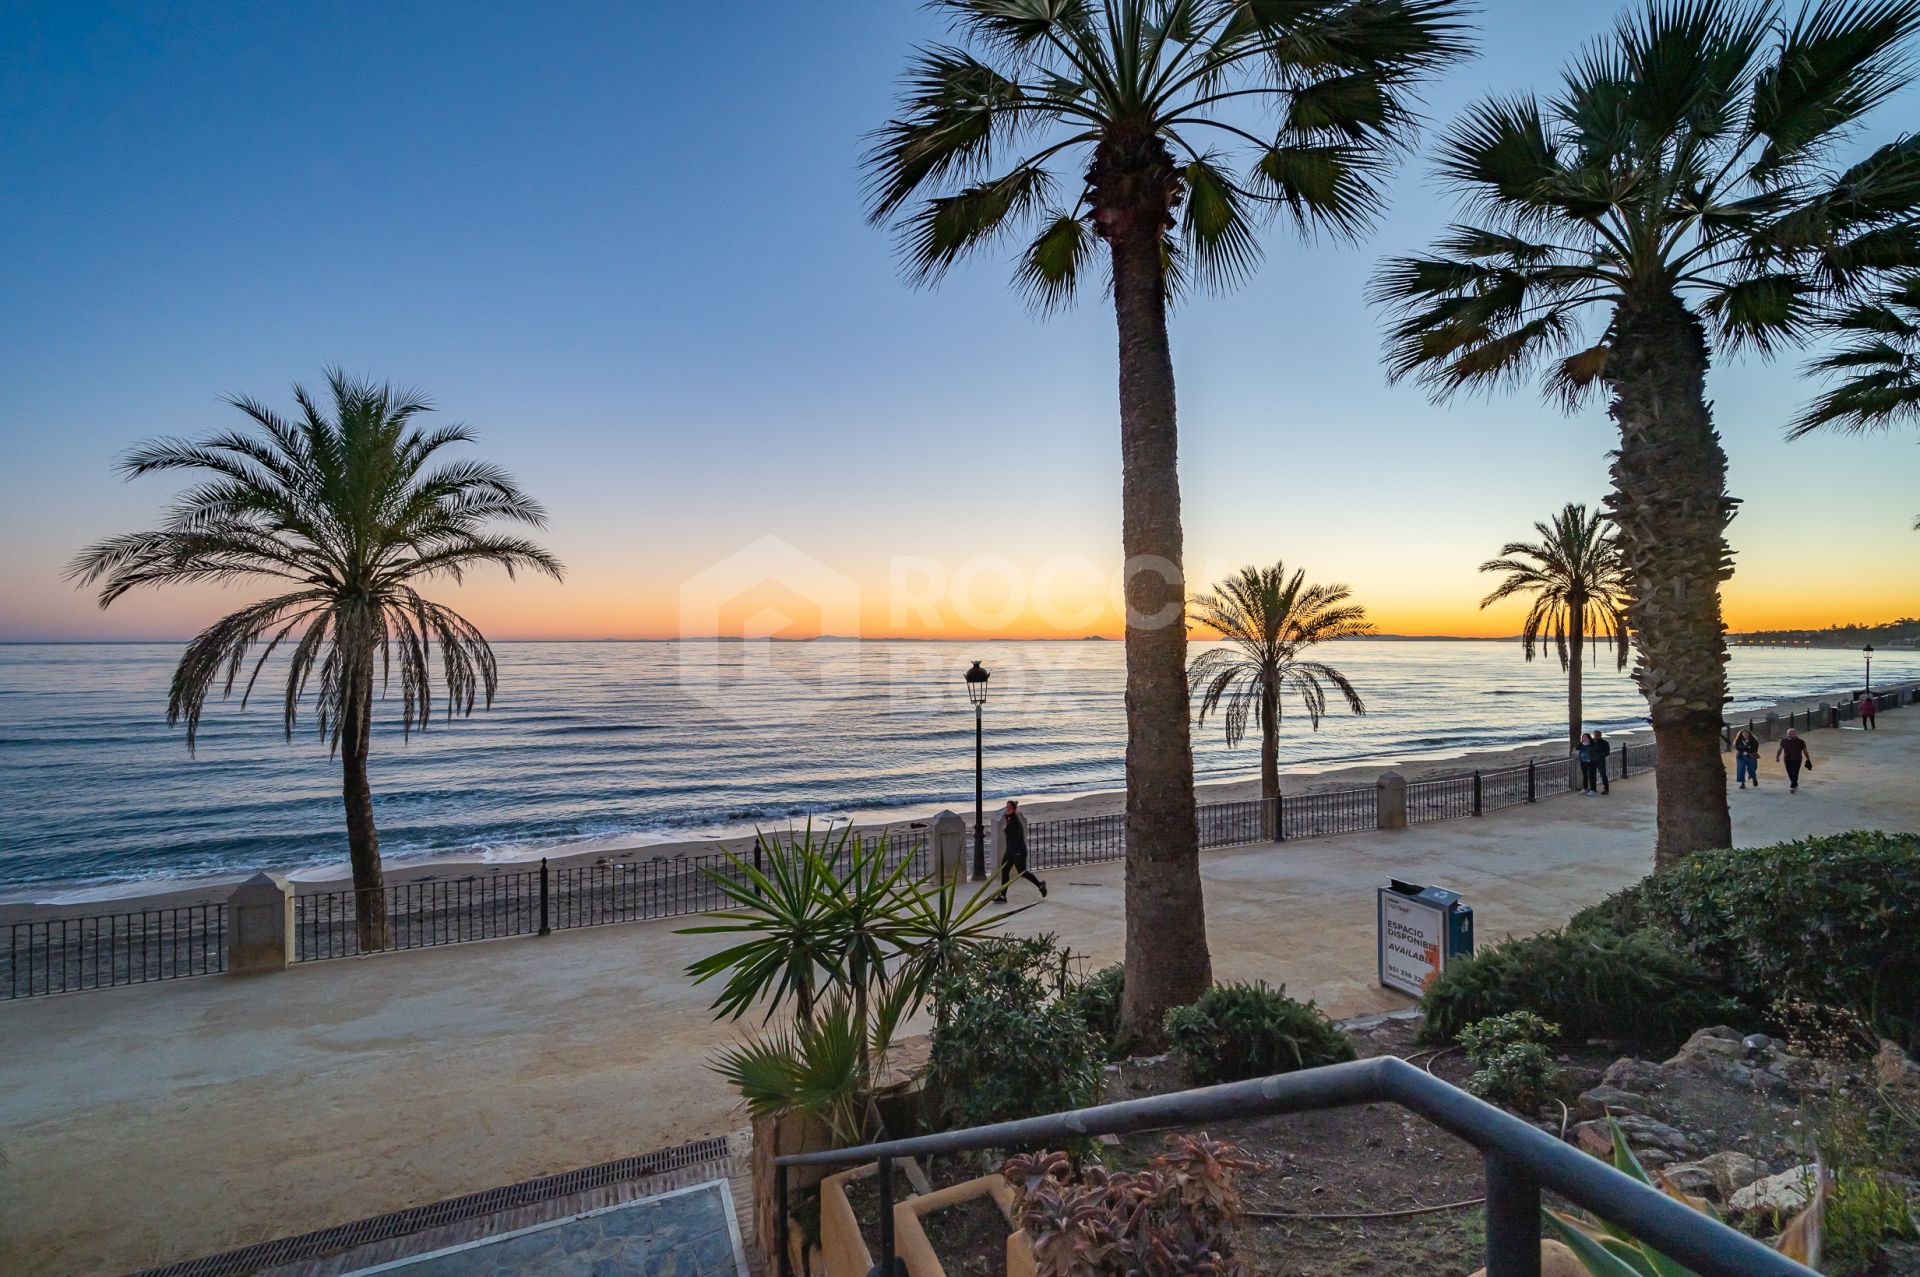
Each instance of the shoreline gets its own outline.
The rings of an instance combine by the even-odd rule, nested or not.
[[[524,872],[544,859],[557,868],[750,851],[755,835],[749,831],[692,838],[624,834],[502,856],[457,853],[386,864],[387,885]],[[45,888],[41,898],[0,901],[0,926],[100,914],[220,903],[252,872],[238,871],[221,877],[168,884],[165,880]],[[1397,770],[1411,780],[1493,769],[1552,754],[1558,739],[1545,739],[1502,747],[1393,755],[1357,762],[1280,770],[1283,794],[1300,795],[1371,785],[1385,771]],[[1124,809],[1123,788],[1079,792],[1001,795],[988,802],[995,809],[1009,797],[1016,799],[1030,820],[1041,821],[1115,814]],[[926,805],[896,809],[853,810],[815,818],[822,827],[851,823],[857,832],[924,826],[944,807]],[[341,863],[283,872],[299,894],[339,889],[352,884],[348,865]],[[1259,797],[1258,774],[1197,783],[1196,796],[1200,804],[1245,801]],[[1840,693],[1780,700],[1749,715],[1757,721],[1770,712],[1783,716],[1839,701]],[[1644,725],[1613,733],[1615,746],[1648,743],[1652,731]],[[802,823],[789,821],[769,829]]]

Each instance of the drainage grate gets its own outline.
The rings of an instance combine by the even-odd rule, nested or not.
[[[241,1277],[269,1267],[326,1256],[364,1245],[618,1183],[650,1177],[706,1163],[724,1161],[730,1153],[726,1137],[717,1137],[411,1208],[368,1219],[142,1271],[129,1277]]]

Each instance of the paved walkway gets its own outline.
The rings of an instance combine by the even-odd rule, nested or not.
[[[313,1229],[729,1131],[742,1123],[729,1094],[701,1061],[737,1031],[710,1022],[708,991],[689,988],[680,971],[713,941],[673,934],[674,923],[646,923],[323,963],[264,978],[217,977],[0,1004],[0,1274],[112,1274]],[[1604,800],[1574,797],[1393,833],[1375,833],[1206,853],[1208,932],[1219,977],[1267,979],[1345,1016],[1405,1004],[1374,986],[1373,889],[1391,876],[1452,886],[1474,906],[1481,943],[1555,924],[1650,869],[1652,785],[1636,776]],[[1920,830],[1920,709],[1883,713],[1880,732],[1818,731],[1810,739],[1819,766],[1802,794],[1790,797],[1770,760],[1766,788],[1734,794],[1737,842],[1747,845],[1862,826]],[[1121,865],[1054,871],[1052,897],[1019,918],[1103,964],[1122,954]]]

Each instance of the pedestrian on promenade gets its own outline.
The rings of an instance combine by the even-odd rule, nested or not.
[[[1736,777],[1739,788],[1746,789],[1748,780],[1758,789],[1758,774],[1757,769],[1760,753],[1758,736],[1748,728],[1742,727],[1733,739],[1733,750],[1736,761]]]
[[[1864,729],[1877,730],[1876,716],[1877,708],[1874,697],[1868,692],[1863,692],[1859,698],[1858,713]]]
[[[1611,743],[1605,739],[1598,728],[1591,733],[1591,746],[1596,776],[1602,794],[1610,794],[1610,782],[1608,774],[1608,760],[1611,750]]]
[[[1797,793],[1800,773],[1803,767],[1810,772],[1813,768],[1813,761],[1805,741],[1799,738],[1796,729],[1789,728],[1784,739],[1780,743],[1776,753],[1776,761],[1784,761],[1790,784],[1790,792]]]
[[[1590,795],[1595,791],[1596,782],[1593,746],[1593,738],[1591,733],[1582,733],[1577,752],[1581,777],[1581,790],[1583,796]]]
[[[1026,819],[1018,810],[1016,801],[1008,800],[997,823],[1001,850],[1000,891],[994,899],[996,903],[1006,903],[1006,893],[1012,877],[1016,873],[1037,887],[1043,899],[1048,895],[1047,884],[1027,869],[1028,852]]]

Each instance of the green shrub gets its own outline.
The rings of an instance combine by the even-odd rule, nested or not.
[[[1188,1077],[1197,1084],[1242,1080],[1354,1059],[1353,1044],[1313,1002],[1303,1003],[1262,982],[1213,985],[1194,1004],[1169,1010],[1163,1022],[1172,1054]]]
[[[1650,924],[1689,952],[1734,992],[1762,1006],[1783,994],[1856,1011],[1884,1033],[1912,1043],[1920,1036],[1920,957],[1910,939],[1911,920],[1920,914],[1920,835],[1855,832],[1748,850],[1698,853],[1640,883],[1636,904]]]
[[[1101,969],[1071,987],[1068,994],[1069,1004],[1111,1057],[1118,1036],[1121,1002],[1124,990],[1124,965],[1114,964]]]
[[[1698,1027],[1722,1021],[1737,1010],[1700,965],[1649,932],[1618,934],[1602,930],[1569,929],[1503,941],[1468,958],[1451,962],[1421,1000],[1429,1036],[1451,1041],[1476,1020],[1527,1010],[1559,1026],[1564,1039],[1582,1041],[1593,1038],[1625,1040],[1657,1050],[1674,1048]]]
[[[1560,1035],[1559,1027],[1530,1012],[1522,1011],[1483,1019],[1463,1028],[1458,1039],[1468,1058],[1482,1067],[1467,1080],[1467,1090],[1483,1099],[1529,1113],[1538,1110],[1558,1071],[1548,1044]]]
[[[936,990],[936,1022],[929,1059],[928,1092],[936,1114],[946,1127],[974,1126],[1084,1107],[1099,1100],[1104,1080],[1103,1047],[1063,994],[1060,981],[1061,955],[1052,937],[994,939],[958,960],[939,979]]]

